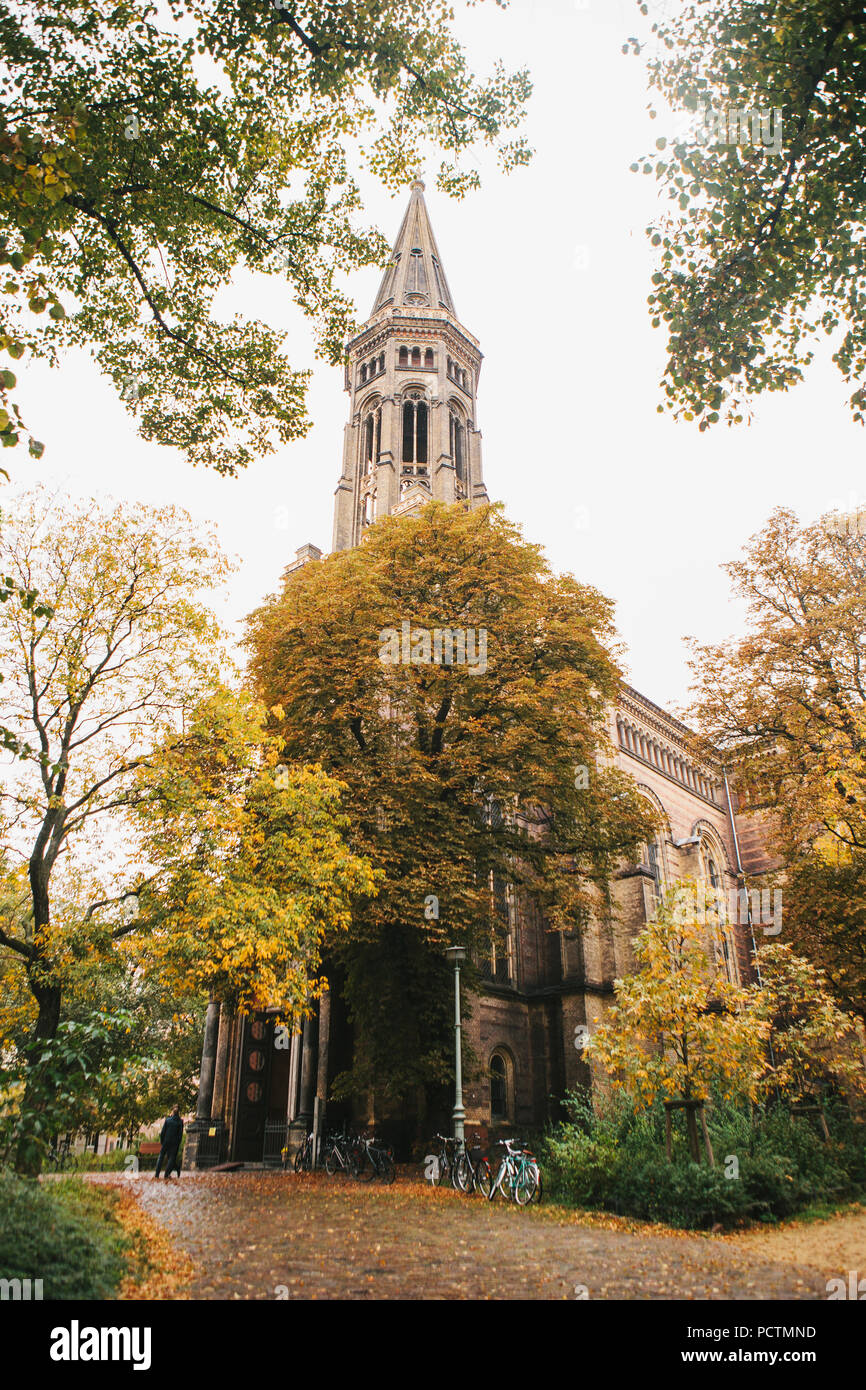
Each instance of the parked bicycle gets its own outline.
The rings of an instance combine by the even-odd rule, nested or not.
[[[443,1186],[450,1184],[456,1188],[458,1187],[457,1174],[458,1165],[462,1147],[457,1139],[452,1136],[437,1134],[433,1136],[433,1153],[429,1156],[435,1158],[436,1162],[432,1180],[436,1185]]]
[[[294,1170],[297,1173],[312,1171],[315,1136],[311,1131],[305,1138],[296,1152],[294,1160]]]
[[[361,1181],[371,1181],[377,1176],[386,1184],[394,1183],[396,1175],[396,1167],[391,1146],[383,1146],[371,1137],[361,1135],[359,1150],[351,1155],[354,1169],[352,1176]]]
[[[477,1190],[488,1197],[492,1180],[490,1165],[481,1145],[470,1141],[464,1146],[457,1159],[454,1174],[455,1186],[465,1195],[470,1195]]]
[[[333,1133],[328,1135],[324,1143],[323,1156],[324,1167],[330,1177],[341,1171],[347,1176],[354,1176],[357,1170],[359,1153],[359,1141],[345,1130],[338,1134]]]
[[[540,1202],[541,1184],[541,1174],[535,1157],[526,1147],[518,1147],[518,1141],[507,1139],[500,1142],[500,1146],[504,1149],[495,1178],[486,1194],[490,1201],[494,1200],[499,1191],[521,1206],[527,1206],[537,1195]]]

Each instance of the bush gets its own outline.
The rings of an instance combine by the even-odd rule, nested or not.
[[[664,1108],[661,1104],[635,1114],[628,1099],[620,1094],[602,1101],[595,1111],[584,1092],[570,1097],[570,1119],[545,1136],[540,1147],[548,1192],[554,1200],[589,1209],[609,1210],[690,1229],[783,1219],[817,1201],[838,1205],[866,1194],[866,1132],[839,1102],[826,1108],[832,1142],[826,1143],[807,1118],[792,1116],[785,1107],[757,1108],[718,1102],[707,1105],[707,1122],[717,1166],[691,1161],[682,1118],[674,1121],[673,1161],[666,1160]]]
[[[136,1151],[117,1149],[105,1154],[94,1155],[91,1151],[80,1153],[71,1153],[63,1157],[61,1162],[48,1158],[43,1166],[46,1172],[80,1173],[87,1172],[122,1171],[127,1168],[127,1158]]]
[[[133,1239],[123,1231],[115,1217],[116,1194],[70,1177],[42,1183],[20,1178],[9,1170],[0,1170],[0,1278],[42,1279],[44,1299],[111,1299],[136,1258]]]

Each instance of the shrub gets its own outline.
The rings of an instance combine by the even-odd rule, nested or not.
[[[108,1189],[94,1187],[76,1178],[62,1178],[41,1184],[29,1179],[23,1179],[8,1170],[0,1170],[0,1278],[42,1279],[44,1299],[111,1299],[135,1257],[134,1243],[115,1220],[116,1196]]]
[[[785,1107],[759,1108],[720,1102],[707,1106],[707,1121],[716,1160],[715,1168],[691,1161],[681,1118],[675,1121],[671,1162],[665,1158],[664,1111],[660,1103],[636,1114],[625,1096],[603,1099],[594,1111],[586,1093],[570,1097],[570,1118],[543,1138],[540,1149],[549,1195],[556,1200],[589,1209],[603,1209],[692,1229],[783,1219],[817,1201],[839,1204],[866,1194],[865,1126],[852,1120],[841,1103],[831,1103],[826,1109],[832,1142],[826,1144],[808,1119],[792,1115]]]

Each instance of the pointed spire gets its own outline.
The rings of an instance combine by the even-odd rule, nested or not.
[[[444,272],[423,195],[425,186],[421,178],[412,182],[410,200],[374,305],[373,314],[387,305],[443,309],[456,317],[456,312]]]

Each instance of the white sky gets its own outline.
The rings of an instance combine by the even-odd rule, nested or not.
[[[516,0],[505,13],[490,3],[458,12],[457,27],[479,75],[500,55],[509,67],[529,65],[535,84],[527,135],[537,154],[530,167],[506,177],[482,159],[483,189],[460,204],[439,196],[428,176],[427,203],[458,312],[485,352],[478,406],[487,489],[546,551],[554,568],[569,571],[614,597],[631,682],[660,705],[677,705],[688,689],[684,635],[711,642],[735,633],[743,622],[720,567],[781,503],[810,519],[834,507],[852,509],[866,497],[863,432],[851,423],[844,384],[823,346],[804,386],[757,400],[753,425],[705,432],[656,413],[665,354],[663,332],[650,329],[646,300],[654,261],[643,230],[659,206],[655,179],[630,173],[628,164],[652,147],[661,125],[648,119],[645,67],[620,49],[641,22],[632,0]],[[348,406],[340,369],[316,364],[309,397],[314,427],[307,438],[254,465],[234,481],[191,468],[173,451],[142,443],[125,408],[87,356],[79,355],[57,372],[33,365],[20,372],[23,418],[48,447],[38,464],[20,450],[3,458],[17,486],[40,480],[85,497],[94,493],[184,507],[199,519],[216,521],[224,548],[241,560],[227,602],[227,617],[237,622],[278,585],[281,570],[307,540],[330,549],[333,500]],[[289,330],[292,365],[314,365],[309,330],[275,279],[242,275],[219,303],[227,318],[239,308]],[[367,215],[393,240],[409,193],[393,199],[366,179]],[[350,286],[363,316],[370,311],[381,272],[354,275]]]

